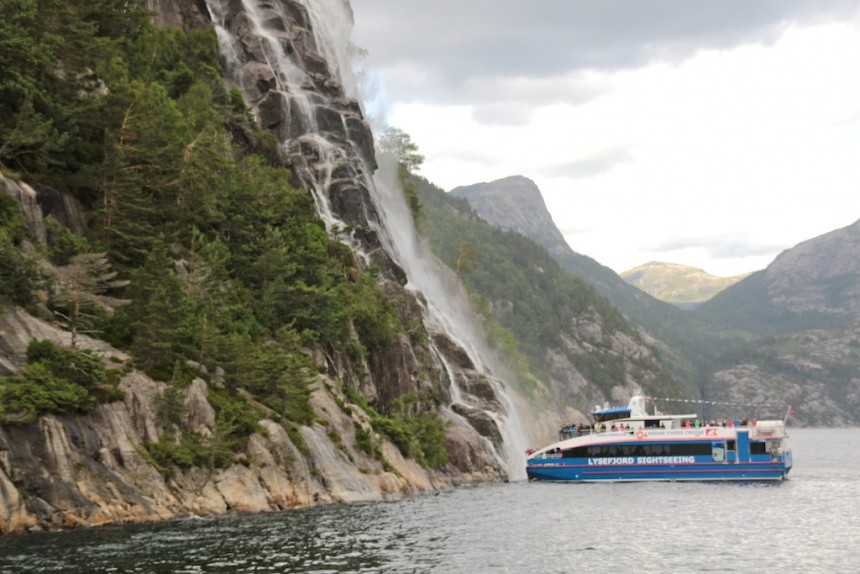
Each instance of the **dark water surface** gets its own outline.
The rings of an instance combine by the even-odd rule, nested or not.
[[[741,572],[752,574],[771,572],[860,572],[860,429],[791,430],[795,464],[789,480],[776,485],[681,483],[552,484],[523,482],[454,490],[395,502],[332,506],[275,514],[180,520],[161,523],[1,537],[0,542],[0,573],[103,573],[108,572],[175,573],[508,572]]]

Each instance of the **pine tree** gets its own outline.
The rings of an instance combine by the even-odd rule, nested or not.
[[[54,312],[65,320],[71,332],[71,347],[75,348],[80,328],[89,324],[94,317],[88,310],[97,308],[110,314],[118,307],[129,304],[129,300],[106,295],[106,292],[126,286],[130,281],[116,279],[118,273],[110,269],[110,264],[105,253],[85,253],[72,256],[67,265],[51,268],[49,273],[55,281],[54,301],[67,306],[67,314],[60,311]]]
[[[182,284],[174,269],[174,263],[163,240],[160,236],[134,282],[134,305],[130,314],[134,319],[132,353],[139,366],[148,373],[163,380],[168,380],[173,373],[174,366],[186,356],[191,356],[188,332],[189,308]]]

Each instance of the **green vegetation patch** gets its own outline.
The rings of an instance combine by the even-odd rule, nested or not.
[[[350,401],[359,406],[369,414],[373,429],[388,438],[404,456],[410,457],[427,468],[437,468],[449,463],[448,454],[444,447],[448,427],[450,423],[444,420],[435,411],[415,412],[416,396],[406,395],[394,401],[391,411],[388,415],[382,414],[368,404],[364,397],[348,387],[344,385],[343,390]],[[368,454],[379,453],[378,445],[374,444],[369,432],[357,426],[356,437],[359,448]]]
[[[34,422],[40,414],[65,414],[90,412],[98,404],[123,399],[123,392],[118,388],[119,371],[106,369],[99,358],[89,351],[78,349],[64,349],[47,340],[33,340],[28,347],[26,362],[19,375],[0,379],[0,420],[7,423],[24,424]]]
[[[579,317],[599,317],[606,332],[620,332],[638,340],[638,335],[617,309],[585,282],[563,270],[544,248],[518,233],[502,230],[478,218],[465,198],[452,197],[423,178],[413,176],[410,180],[415,187],[421,200],[423,217],[420,230],[438,256],[449,264],[468,288],[482,313],[491,342],[510,361],[522,380],[531,381],[528,371],[536,372],[538,376],[547,369],[545,352],[547,348],[563,348],[562,334],[570,332]],[[609,353],[598,353],[587,365],[591,375],[606,371],[616,375],[614,365],[600,365]],[[599,350],[602,340],[588,342]]]

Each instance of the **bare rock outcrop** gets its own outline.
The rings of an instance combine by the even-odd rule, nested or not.
[[[395,296],[416,319],[415,336],[398,335],[394,343],[358,359],[338,350],[313,351],[322,372],[314,383],[311,401],[315,422],[289,430],[272,417],[260,421],[260,429],[227,464],[162,469],[147,451],[148,444],[170,439],[177,426],[204,438],[214,434],[216,415],[206,396],[219,377],[201,372],[178,397],[188,414],[181,424],[162,421],[158,410],[167,386],[130,367],[127,355],[101,341],[79,335],[78,344],[125,369],[120,384],[125,398],[82,415],[43,416],[34,424],[0,426],[0,531],[55,528],[239,511],[271,511],[315,504],[390,499],[457,484],[501,480],[507,476],[498,451],[501,441],[495,419],[503,410],[493,380],[478,372],[468,354],[449,339],[444,352],[436,351],[423,323],[429,307],[406,288],[407,275],[392,253],[383,219],[371,193],[371,176],[376,167],[372,133],[357,101],[345,92],[334,61],[313,30],[313,3],[218,0],[192,4],[175,0],[149,0],[156,23],[191,29],[212,18],[222,41],[222,55],[229,80],[239,86],[261,125],[280,136],[279,159],[315,197],[318,212],[329,229],[355,250],[360,271],[376,268],[382,290]],[[451,463],[430,471],[402,455],[394,445],[372,429],[369,415],[358,405],[344,406],[344,385],[384,409],[403,396],[413,396],[418,413],[434,409],[452,394],[452,384],[463,382],[465,415],[441,408],[449,424],[446,445]],[[0,309],[0,376],[19,373],[29,341],[42,338],[67,346],[69,333],[18,308]],[[10,186],[35,237],[45,243],[44,211],[33,188],[4,179],[0,183]],[[85,225],[74,204],[46,192],[45,197],[60,222],[75,232]],[[357,429],[371,434],[377,449],[367,452],[358,446]],[[454,376],[443,365],[443,356],[453,365]]]
[[[8,178],[0,172],[0,193],[4,193],[12,197],[18,201],[21,215],[31,234],[39,244],[45,245],[47,241],[47,233],[41,209],[38,203],[37,192],[33,187],[22,181],[16,181]]]
[[[343,410],[344,397],[336,395],[337,383],[322,374],[317,379],[311,400],[317,422],[299,429],[304,445],[297,447],[283,426],[267,418],[260,422],[262,432],[254,434],[229,468],[179,468],[167,474],[155,466],[147,454],[146,443],[157,442],[167,430],[158,417],[158,405],[167,386],[133,369],[120,379],[124,400],[99,406],[86,415],[42,416],[35,424],[0,426],[0,532],[162,519],[176,516],[217,514],[232,511],[272,511],[324,503],[392,499],[452,485],[503,479],[507,476],[491,453],[486,435],[498,442],[492,430],[479,434],[463,417],[452,414],[448,442],[452,462],[446,468],[431,471],[406,458],[382,436],[374,435],[380,446],[381,458],[357,447],[356,428],[369,429],[369,417],[355,405]],[[5,330],[1,355],[7,364],[20,365],[29,340],[41,337],[64,343],[67,333],[14,307],[0,315],[0,325]],[[214,430],[215,413],[207,399],[208,384],[198,377],[185,388],[181,399],[189,414],[183,424],[192,431],[205,436]],[[106,357],[125,360],[125,355],[101,342],[83,338],[81,342]],[[475,414],[470,420],[479,427],[487,422]]]

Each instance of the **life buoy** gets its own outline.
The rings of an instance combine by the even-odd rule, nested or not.
[[[636,438],[638,439],[642,439],[647,437],[647,432],[641,429],[636,432]]]

